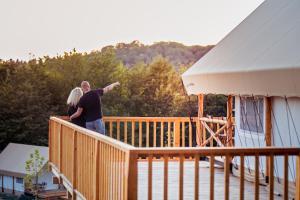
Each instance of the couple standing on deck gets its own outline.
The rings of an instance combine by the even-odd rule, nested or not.
[[[91,90],[89,82],[83,81],[81,84],[81,88],[77,87],[72,90],[68,98],[67,103],[69,105],[68,114],[70,118],[71,122],[78,125],[105,135],[105,125],[102,119],[101,96],[120,84],[119,82],[116,82],[103,88],[99,88],[97,89]]]

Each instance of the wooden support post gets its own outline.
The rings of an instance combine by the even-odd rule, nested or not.
[[[177,119],[174,124],[175,125],[174,130],[174,142],[173,146],[175,147],[179,147],[180,145],[180,121]]]
[[[300,200],[300,154],[299,154],[296,159],[296,192],[295,190],[296,195],[295,196],[295,200]]]
[[[230,95],[228,95],[227,106],[227,145],[225,146],[232,147],[233,145],[233,127],[232,118],[233,112],[232,114],[233,107],[233,103],[232,96]]]
[[[137,159],[138,159],[137,155],[133,152],[129,151],[129,153],[127,153],[127,157],[128,161],[125,163],[128,163],[126,175],[127,175],[126,180],[127,178],[127,188],[126,193],[127,199],[133,200],[137,200],[138,199],[137,194],[138,180],[138,176]]]
[[[265,130],[266,146],[272,146],[272,135],[271,137],[272,131],[271,112],[272,108],[272,104],[271,97],[266,97],[265,116]],[[270,167],[270,158],[268,155],[266,158],[266,183],[269,183]]]
[[[204,96],[203,94],[199,94],[198,97],[198,119],[196,124],[197,126],[196,141],[198,146],[201,146],[203,138],[203,129],[204,129],[201,123],[200,122],[200,118],[204,117],[203,116],[203,112],[204,108],[203,109]]]

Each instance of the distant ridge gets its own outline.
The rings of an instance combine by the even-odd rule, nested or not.
[[[189,66],[193,64],[215,46],[213,45],[209,45],[205,46],[197,45],[187,46],[183,44],[175,42],[157,42],[151,45],[145,45],[138,41],[139,40],[135,40],[130,43],[117,43],[115,46],[111,45],[102,48],[101,51],[105,51],[106,50],[111,49],[115,50],[117,58],[123,61],[124,65],[130,67],[138,63],[143,62],[147,64],[151,62],[155,57],[161,56],[168,59],[171,64],[177,68],[181,66]]]

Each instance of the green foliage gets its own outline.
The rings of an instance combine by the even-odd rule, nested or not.
[[[178,43],[157,43],[151,46],[142,45],[137,40],[129,44],[120,43],[116,47],[110,46],[88,54],[79,53],[74,50],[63,55],[54,57],[45,57],[24,62],[18,61],[0,61],[0,151],[10,142],[40,145],[48,145],[48,120],[50,115],[66,115],[67,108],[66,101],[69,93],[75,86],[79,86],[82,80],[89,80],[92,88],[103,87],[118,80],[122,85],[102,97],[104,116],[180,116],[197,115],[197,96],[186,97],[180,76],[191,64],[196,61],[196,57],[202,56],[211,47],[187,47]],[[226,98],[222,96],[212,96],[205,97],[205,108],[204,113],[216,116],[224,116],[226,109]],[[187,62],[178,61],[174,65],[174,60],[177,55],[186,55],[184,49],[194,55],[193,60],[190,56]],[[180,56],[180,60],[185,60],[184,56]],[[141,59],[136,59],[136,56],[141,56]],[[133,61],[126,61],[131,57]]]
[[[25,188],[31,190],[36,197],[37,195],[38,189],[37,185],[39,176],[41,175],[44,162],[45,159],[40,154],[39,150],[35,149],[34,153],[30,154],[30,158],[26,161],[25,165],[26,173],[27,173],[24,180],[25,180]]]

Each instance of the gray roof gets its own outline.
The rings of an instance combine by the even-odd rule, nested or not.
[[[44,164],[48,162],[48,147],[29,145],[22,144],[10,143],[2,152],[0,155],[0,174],[9,175],[22,176],[26,175],[25,165],[26,161],[30,158],[30,154],[34,152],[37,148],[39,151],[41,156],[44,157]]]
[[[188,93],[193,94],[206,93],[258,95],[269,96],[300,96],[300,11],[300,0],[266,0],[252,13],[241,23],[234,29],[209,52],[182,75],[183,81]]]

